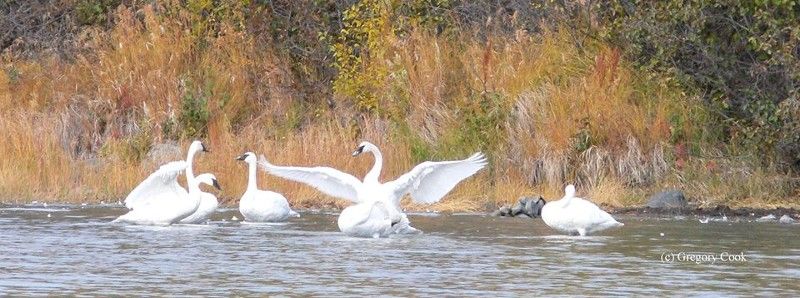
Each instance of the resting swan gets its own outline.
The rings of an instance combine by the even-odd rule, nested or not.
[[[201,197],[201,192],[199,188],[199,183],[209,184],[219,189],[219,185],[213,174],[204,174],[197,176],[189,186],[189,193],[177,183],[177,176],[186,170],[187,164],[184,160],[165,164],[136,187],[126,198],[126,205],[132,210],[113,221],[136,224],[153,225],[170,225],[194,213],[199,208]]]
[[[427,161],[416,166],[412,170],[393,181],[381,183],[379,179],[382,167],[382,154],[376,146],[368,142],[362,142],[351,155],[356,156],[364,152],[371,152],[375,158],[375,162],[372,168],[366,175],[362,181],[351,175],[329,167],[301,167],[279,166],[271,164],[262,156],[261,167],[272,175],[307,184],[328,195],[348,200],[357,204],[382,201],[391,218],[400,218],[400,222],[396,223],[392,226],[392,233],[419,232],[409,225],[407,217],[401,212],[400,202],[405,194],[410,194],[413,200],[420,203],[433,203],[438,201],[461,181],[471,176],[486,165],[486,158],[479,152],[464,160],[435,162]],[[340,221],[350,222],[348,218],[350,213],[343,212],[340,216]]]
[[[616,221],[612,216],[591,202],[575,196],[575,187],[571,184],[565,187],[565,196],[560,200],[554,201],[547,203],[542,207],[541,214],[541,218],[549,227],[572,235],[577,234],[582,236],[614,227],[620,227],[625,224]]]
[[[386,205],[381,201],[375,201],[356,204],[344,209],[338,219],[337,223],[340,230],[345,234],[357,237],[370,237],[374,238],[387,237],[391,234],[393,226],[399,223],[402,219],[398,213],[394,213],[395,217],[393,218]]]
[[[277,222],[284,221],[290,217],[296,217],[300,215],[292,210],[284,196],[276,192],[260,190],[257,187],[257,165],[256,167],[257,160],[255,154],[251,152],[247,152],[235,159],[248,163],[248,186],[239,203],[239,210],[247,222]]]

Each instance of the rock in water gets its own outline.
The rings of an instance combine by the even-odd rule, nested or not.
[[[540,197],[536,204],[537,208],[537,216],[541,217],[543,207],[545,206],[546,202],[544,199],[545,198]]]
[[[755,220],[758,222],[765,222],[772,221],[776,220],[776,216],[772,214],[771,214],[764,216],[757,219]]]
[[[497,210],[492,213],[492,216],[504,216],[508,217],[525,216],[532,218],[537,218],[541,216],[541,210],[545,203],[545,201],[542,197],[537,195],[537,196],[526,197],[522,197],[512,206],[503,206]]]
[[[498,211],[500,216],[509,216],[511,212],[511,208],[508,206],[502,206]]]
[[[537,212],[536,203],[532,198],[523,198],[524,202],[524,211],[528,216],[532,217],[536,217],[538,216]]]
[[[675,190],[666,191],[660,192],[650,197],[646,205],[647,207],[652,208],[660,209],[661,208],[683,208],[687,206],[687,203],[684,195],[681,191]]]
[[[499,216],[503,217],[505,216],[509,216],[509,213],[511,213],[511,210],[509,206],[503,206],[498,209],[491,214],[493,216]]]
[[[541,216],[541,210],[545,203],[544,199],[540,196],[524,198],[525,202],[525,206],[524,210],[527,215],[533,218],[537,218]]]
[[[795,222],[795,221],[791,216],[787,215],[783,215],[779,220],[780,223],[785,224],[791,224]]]
[[[524,206],[518,202],[511,208],[511,212],[510,215],[512,216],[516,216],[522,213],[523,213]]]

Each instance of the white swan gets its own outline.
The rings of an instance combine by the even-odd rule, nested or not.
[[[575,196],[575,187],[570,184],[565,189],[565,196],[560,200],[554,201],[547,203],[542,207],[541,214],[542,220],[550,227],[559,231],[571,234],[578,234],[582,236],[614,227],[622,227],[624,224],[617,221],[609,214],[601,209],[593,203],[581,198]]]
[[[196,177],[193,184],[189,184],[189,193],[177,183],[177,176],[186,170],[187,164],[184,160],[165,164],[149,176],[132,191],[126,199],[126,205],[132,210],[112,221],[119,222],[150,225],[169,225],[177,222],[195,212],[200,204],[200,195],[199,182],[219,187],[215,177],[211,174],[203,174]]]
[[[351,175],[329,167],[300,167],[278,166],[271,164],[262,156],[261,166],[265,170],[274,175],[309,185],[328,195],[348,200],[357,204],[382,201],[391,218],[400,218],[400,222],[396,223],[392,226],[392,233],[411,233],[419,231],[411,227],[406,216],[400,209],[400,201],[405,194],[410,194],[413,200],[420,203],[433,203],[438,201],[461,181],[472,175],[481,169],[487,164],[484,155],[479,152],[464,160],[435,162],[427,161],[420,164],[393,181],[381,183],[379,177],[382,167],[382,154],[376,146],[368,142],[362,142],[352,155],[356,156],[364,152],[371,152],[375,158],[375,162],[372,168],[366,175],[362,181]],[[342,216],[347,217],[349,213],[343,212],[340,216],[340,222]]]
[[[215,212],[219,204],[216,196],[210,193],[200,191],[201,201],[197,210],[189,216],[179,221],[179,223],[186,224],[193,224],[200,223],[206,220],[209,216]],[[194,140],[191,144],[188,150],[186,159],[187,165],[185,172],[188,186],[196,183],[194,174],[193,173],[193,159],[197,152],[210,152],[204,144],[198,140]]]
[[[277,222],[284,221],[290,217],[295,217],[300,215],[292,210],[284,196],[276,192],[260,190],[257,187],[257,159],[254,153],[247,152],[235,159],[248,163],[248,186],[239,203],[239,211],[244,217],[245,221],[252,222]]]
[[[152,190],[144,188],[140,190],[138,186],[124,199],[124,204],[128,209],[132,209],[139,204],[143,204],[150,200],[157,199],[162,190],[163,189],[154,189]],[[185,173],[188,186],[196,183],[192,165],[194,157],[198,151],[209,152],[203,143],[195,139],[190,145],[187,154],[185,165]],[[174,186],[170,185],[171,188],[164,194],[167,198],[185,196],[188,194],[185,189],[176,183]],[[181,173],[176,173],[177,175]]]
[[[202,223],[208,219],[217,209],[219,204],[217,197],[213,194],[206,192],[204,192],[198,188],[200,198],[200,202],[195,212],[179,221],[182,224],[195,224]],[[216,179],[213,178],[212,185],[219,190],[221,190]],[[201,176],[212,174],[201,174],[195,178],[195,183],[201,180]]]
[[[185,172],[187,181],[187,185],[193,184],[195,177],[193,173],[193,159],[197,152],[206,152],[206,153],[210,152],[202,142],[198,140],[194,140],[190,145],[188,150],[186,159],[187,165]]]
[[[356,204],[348,207],[343,210],[337,221],[337,225],[342,232],[348,235],[358,237],[371,237],[373,238],[386,237],[392,232],[392,227],[400,222],[399,213],[395,213],[394,219],[383,201],[375,201]]]

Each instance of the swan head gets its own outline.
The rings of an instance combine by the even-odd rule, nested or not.
[[[576,191],[574,185],[570,184],[565,187],[565,194],[564,198],[571,198],[575,196]]]
[[[207,148],[201,141],[197,140],[196,140],[192,142],[189,148],[189,152],[196,152],[200,151],[208,153],[209,152],[210,152]]]
[[[375,152],[376,149],[377,151],[377,146],[369,142],[365,141],[361,142],[354,152],[352,154],[354,157],[364,152]]]
[[[257,162],[257,158],[255,154],[252,152],[247,152],[243,154],[236,158],[236,160],[243,161],[247,163],[253,163]]]
[[[221,188],[218,182],[218,181],[214,175],[209,173],[205,173],[197,176],[195,178],[199,186],[199,183],[204,183],[208,185],[212,186],[218,190],[221,190]]]

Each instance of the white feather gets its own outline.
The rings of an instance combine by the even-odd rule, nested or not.
[[[156,201],[178,197],[186,197],[188,193],[177,181],[177,176],[183,173],[188,164],[184,161],[174,161],[161,166],[160,168],[150,175],[136,187],[132,190],[130,194],[125,198],[124,203],[128,209],[134,209],[139,206],[145,205],[150,203]]]
[[[301,167],[277,166],[270,163],[261,155],[259,163],[262,169],[271,174],[280,177],[309,185],[326,194],[335,197],[348,200],[355,203],[360,203],[358,191],[364,184],[353,176],[329,167]]]
[[[392,181],[385,184],[388,187],[392,189],[396,200],[400,200],[405,193],[410,193],[413,200],[420,203],[432,203],[437,202],[449,192],[461,181],[471,176],[487,165],[486,159],[482,153],[476,153],[468,158],[463,160],[435,162],[427,161],[418,165],[409,172]]]

